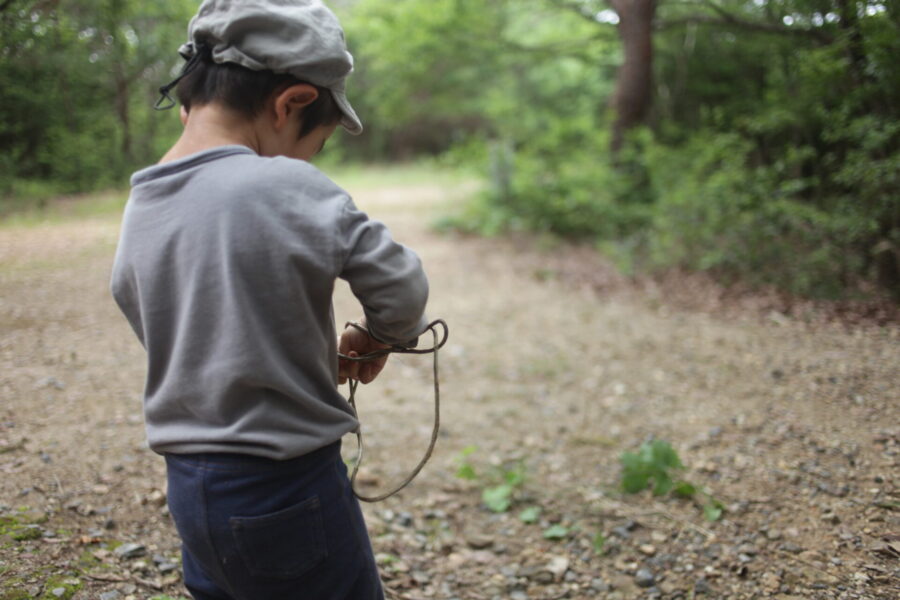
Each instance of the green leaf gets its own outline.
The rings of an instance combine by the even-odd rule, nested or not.
[[[684,467],[675,451],[669,443],[662,440],[654,440],[651,445],[651,449],[652,461],[655,466],[662,468],[683,469]]]
[[[564,526],[558,524],[548,527],[543,533],[543,537],[546,539],[556,540],[563,539],[569,535],[569,529]]]
[[[724,510],[724,505],[720,502],[714,499],[710,498],[710,501],[703,506],[703,510],[704,516],[708,521],[713,522],[720,519]]]
[[[592,546],[595,554],[600,555],[605,554],[605,548],[606,536],[601,532],[597,532],[594,536],[592,540]]]
[[[525,478],[525,472],[524,467],[520,464],[515,467],[515,468],[504,471],[504,479],[506,483],[514,487],[518,487],[524,484]]]
[[[682,498],[692,498],[697,492],[696,486],[684,480],[680,480],[675,485],[672,492],[675,495]]]
[[[653,492],[654,496],[661,496],[666,494],[673,488],[674,484],[673,480],[669,477],[667,473],[663,471],[659,471],[652,476],[655,481]]]
[[[625,492],[630,494],[634,494],[642,491],[648,487],[649,479],[648,475],[641,473],[629,473],[622,476],[622,487]]]
[[[524,509],[519,513],[519,518],[523,523],[530,524],[536,523],[538,519],[542,509],[538,506],[532,506]]]
[[[497,486],[485,488],[482,493],[482,499],[489,510],[498,513],[502,513],[507,511],[511,504],[511,498],[514,488],[507,484],[502,484]]]
[[[637,493],[643,490],[648,486],[649,480],[649,476],[642,472],[624,472],[622,478],[622,487],[625,492],[632,494]]]
[[[456,472],[456,477],[462,479],[469,480],[473,480],[477,479],[477,474],[474,468],[471,464],[467,463],[462,463],[459,467]]]

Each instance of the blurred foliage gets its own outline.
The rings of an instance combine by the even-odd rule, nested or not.
[[[479,163],[490,183],[487,193],[458,217],[456,225],[488,234],[521,227],[596,241],[630,271],[678,266],[712,272],[722,279],[777,286],[801,295],[832,297],[900,290],[900,67],[900,3],[857,0],[660,0],[656,7],[653,111],[645,127],[633,131],[629,144],[617,155],[610,154],[610,103],[622,58],[612,5],[598,0],[361,0],[345,3],[344,14],[361,70],[353,88],[367,103],[362,110],[373,131],[367,144],[349,148],[363,157],[394,157],[444,151],[451,159]]]
[[[489,183],[486,192],[458,218],[458,225],[489,234],[520,227],[594,241],[632,271],[676,266],[709,271],[724,279],[778,286],[799,294],[829,297],[900,290],[900,60],[900,0],[658,0],[653,6],[652,111],[621,151],[611,154],[611,104],[623,60],[623,43],[616,24],[623,0],[330,0],[344,24],[357,67],[348,91],[367,128],[364,135],[329,144],[326,161],[392,161],[432,155],[450,164],[480,167]],[[180,129],[176,113],[154,113],[155,90],[181,66],[176,52],[197,2],[140,3],[135,0],[0,0],[0,197],[24,199],[122,184],[132,170],[156,160]]]
[[[183,40],[186,24],[196,5],[188,0],[160,3],[145,3],[134,0],[10,0],[0,3],[0,161],[0,196],[43,196],[55,192],[76,192],[118,185],[136,167],[155,160],[180,126],[174,111],[162,116],[153,114],[151,105],[158,87],[180,61],[176,49]]]

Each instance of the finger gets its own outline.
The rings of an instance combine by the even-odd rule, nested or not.
[[[349,361],[347,376],[352,379],[359,379],[360,362],[356,361]],[[347,355],[354,358],[359,356],[358,352],[352,349]]]

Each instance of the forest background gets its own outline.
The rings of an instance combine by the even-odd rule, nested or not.
[[[827,298],[900,297],[900,0],[333,0],[328,3],[341,17],[357,65],[348,93],[367,128],[361,137],[340,136],[322,158],[327,163],[433,160],[450,167],[478,170],[488,185],[450,224],[486,234],[512,230],[535,230],[594,244],[629,274],[676,268],[709,272],[723,282],[775,287],[796,295]],[[154,112],[158,87],[178,73],[182,62],[176,53],[199,2],[192,0],[0,0],[0,214],[37,206],[58,195],[125,187],[131,171],[156,161],[180,130],[176,111]]]

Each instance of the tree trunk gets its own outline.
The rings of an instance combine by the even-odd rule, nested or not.
[[[128,80],[123,73],[123,69],[120,65],[116,65],[114,69],[115,99],[115,110],[122,129],[121,150],[122,156],[130,167],[133,160],[133,153],[131,133],[130,112],[130,88]]]
[[[656,8],[656,0],[609,0],[619,17],[618,31],[623,45],[624,60],[618,72],[612,103],[615,115],[612,134],[611,149],[615,154],[621,149],[627,132],[634,127],[643,123],[648,113],[652,102],[653,62],[652,26]]]

